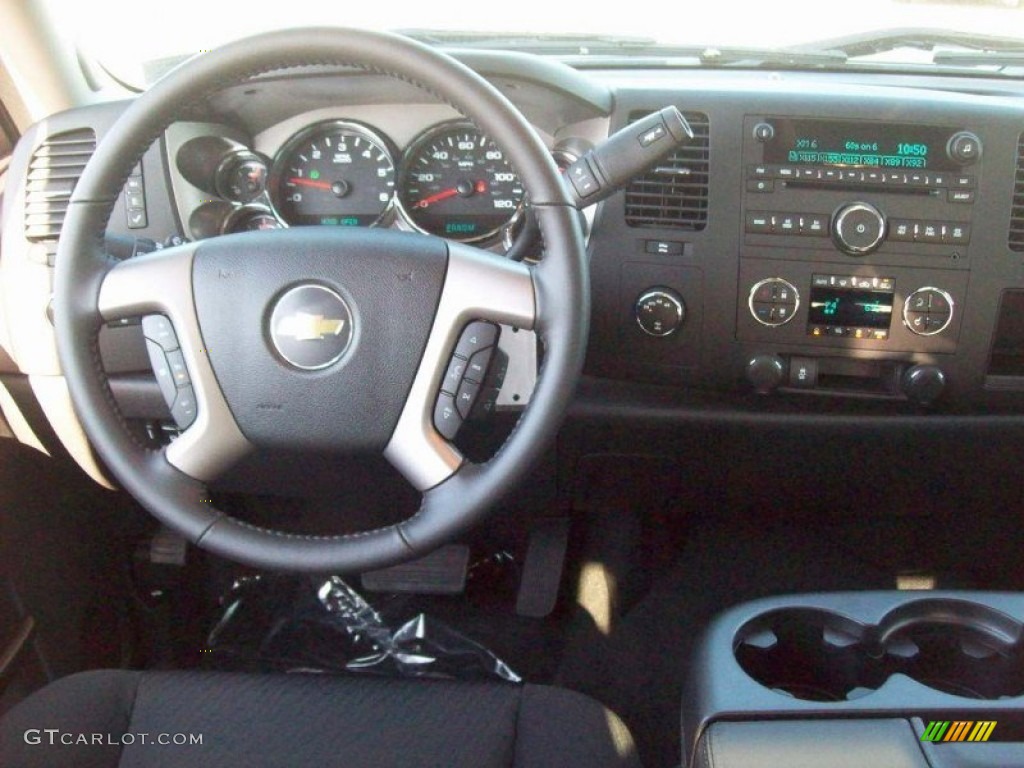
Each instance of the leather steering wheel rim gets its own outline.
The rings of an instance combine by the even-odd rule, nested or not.
[[[500,497],[519,482],[554,438],[582,370],[589,320],[589,293],[585,249],[577,214],[548,151],[516,108],[483,78],[450,57],[425,45],[391,34],[342,29],[297,29],[268,33],[231,44],[188,61],[138,97],[102,139],[73,193],[58,248],[54,295],[55,326],[62,369],[82,427],[113,475],[153,515],[196,545],[222,556],[260,568],[314,572],[353,572],[382,567],[423,555],[482,520]],[[166,451],[149,449],[132,437],[113,397],[99,356],[98,337],[101,326],[112,318],[104,296],[112,293],[108,284],[126,269],[103,252],[104,233],[120,192],[133,167],[168,125],[218,90],[267,73],[310,66],[344,66],[398,77],[430,92],[470,118],[504,150],[525,186],[546,247],[543,260],[536,266],[519,266],[532,284],[533,326],[543,346],[543,361],[533,396],[510,437],[491,460],[483,464],[462,463],[439,483],[424,488],[421,508],[410,518],[393,526],[336,536],[307,536],[257,528],[212,508],[206,482],[170,463]],[[498,275],[505,267],[468,253],[469,261]],[[145,302],[131,300],[119,309],[147,309]]]

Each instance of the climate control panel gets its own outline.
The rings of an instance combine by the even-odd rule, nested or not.
[[[961,271],[896,267],[861,267],[840,272],[823,271],[827,264],[750,258],[741,260],[738,302],[737,337],[739,341],[771,342],[775,347],[783,344],[852,349],[859,348],[893,352],[954,352],[959,334],[959,311],[967,286],[967,273]]]

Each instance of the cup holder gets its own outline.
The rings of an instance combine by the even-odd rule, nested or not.
[[[798,699],[819,702],[843,702],[869,695],[895,673],[903,674],[932,689],[959,696],[987,700],[1024,695],[1024,626],[1005,614],[971,602],[948,599],[913,600],[888,614],[878,625],[864,624],[835,612],[809,608],[777,609],[756,617],[743,626],[734,638],[734,657],[747,675],[762,685]]]

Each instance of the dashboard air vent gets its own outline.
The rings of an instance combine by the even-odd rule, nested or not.
[[[31,159],[27,179],[25,207],[25,239],[36,242],[56,241],[59,236],[72,192],[96,146],[96,137],[93,129],[81,129],[51,136],[37,148]]]
[[[1024,253],[1024,133],[1018,138],[1016,173],[1008,241],[1009,249]]]
[[[707,115],[695,112],[683,112],[695,134],[694,140],[663,159],[654,169],[630,183],[626,190],[626,224],[635,227],[658,227],[677,228],[697,231],[705,229],[708,213],[709,146],[709,121]],[[630,115],[631,121],[644,117],[647,113],[636,112]]]

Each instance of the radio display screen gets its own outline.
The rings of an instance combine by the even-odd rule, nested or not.
[[[813,275],[811,286],[808,317],[809,331],[812,335],[844,335],[859,338],[886,338],[887,334],[880,334],[890,328],[894,304],[894,281],[890,278],[870,278],[828,275]],[[816,327],[822,331],[815,333]]]
[[[944,127],[908,124],[886,124],[864,121],[836,121],[832,120],[775,118],[766,120],[774,129],[774,135],[764,145],[764,160],[765,164],[807,165],[864,169],[955,171],[960,168],[946,154],[946,143],[956,130]]]

